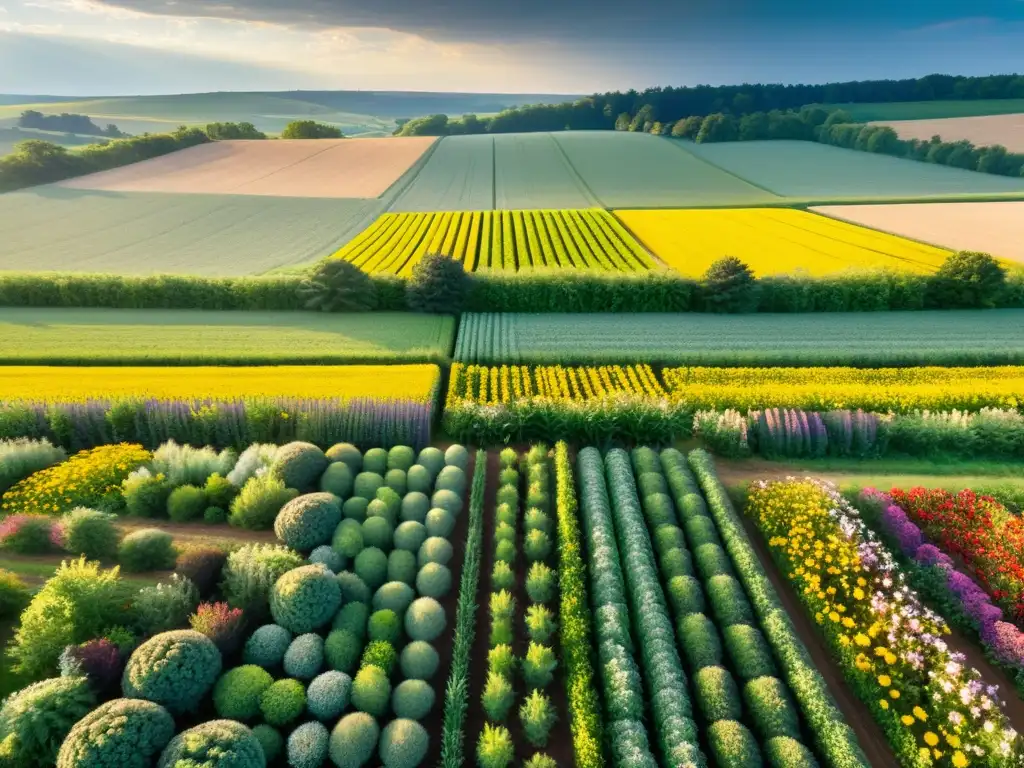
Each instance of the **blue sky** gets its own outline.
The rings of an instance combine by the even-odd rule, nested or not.
[[[820,82],[851,79],[912,77],[930,73],[987,74],[1021,69],[1019,51],[1024,50],[1024,0],[978,0],[968,3],[939,0],[862,0],[844,3],[825,0],[520,0],[497,3],[477,0],[50,0],[0,0],[0,92],[87,95],[224,90],[361,89],[579,93],[646,86],[744,82]]]

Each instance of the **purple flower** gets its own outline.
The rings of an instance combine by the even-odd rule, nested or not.
[[[881,522],[884,529],[897,540],[903,553],[912,557],[923,543],[923,535],[917,525],[910,521],[905,512],[898,506],[890,504],[882,513]]]
[[[921,564],[929,566],[938,566],[947,569],[953,569],[952,559],[932,544],[924,544],[916,550],[915,559]]]
[[[998,621],[983,628],[982,633],[982,639],[1000,661],[1015,666],[1024,666],[1024,636],[1017,627],[1006,622]]]

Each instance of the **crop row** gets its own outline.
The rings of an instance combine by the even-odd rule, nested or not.
[[[416,213],[388,213],[378,218],[373,225],[333,256],[353,263],[367,273],[388,273],[409,277],[416,263],[426,254],[441,254],[461,261],[467,272],[486,269],[513,272],[537,269],[574,269],[610,272],[638,272],[651,269],[655,262],[613,215],[599,209],[561,211],[555,210]]]

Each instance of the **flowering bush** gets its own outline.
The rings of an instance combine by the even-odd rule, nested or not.
[[[201,603],[189,620],[190,627],[211,639],[221,653],[226,655],[235,651],[241,641],[241,637],[245,627],[244,615],[242,609],[232,608],[226,603]]]
[[[59,660],[61,675],[65,677],[84,677],[89,683],[92,689],[103,699],[119,685],[124,666],[124,655],[118,646],[105,637],[77,645],[70,645],[66,647]]]
[[[221,670],[222,662],[220,653],[208,638],[192,629],[161,633],[140,645],[132,654],[125,669],[122,686],[125,697],[142,698],[161,704],[174,713],[186,713],[198,707],[202,698],[213,686]]]
[[[62,539],[62,529],[52,518],[44,515],[24,514],[6,516],[0,523],[0,549],[20,554],[44,554],[61,547]]]
[[[4,514],[35,513],[58,515],[79,506],[115,510],[121,507],[120,485],[135,468],[150,460],[151,454],[135,443],[103,446],[80,452],[68,460],[37,472],[18,482],[3,494],[0,509]]]
[[[151,768],[160,752],[176,732],[174,720],[167,710],[152,702],[135,699],[115,699],[97,708],[76,723],[61,746],[57,758],[57,765],[63,768]]]

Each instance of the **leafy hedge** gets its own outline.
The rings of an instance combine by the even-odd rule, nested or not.
[[[470,499],[469,522],[455,620],[455,626],[450,673],[446,688],[442,735],[441,756],[439,764],[441,768],[461,768],[464,762],[464,723],[469,702],[470,654],[475,636],[477,601],[477,590],[480,574],[481,551],[483,544],[483,513],[486,476],[486,452],[482,450],[477,452]]]

